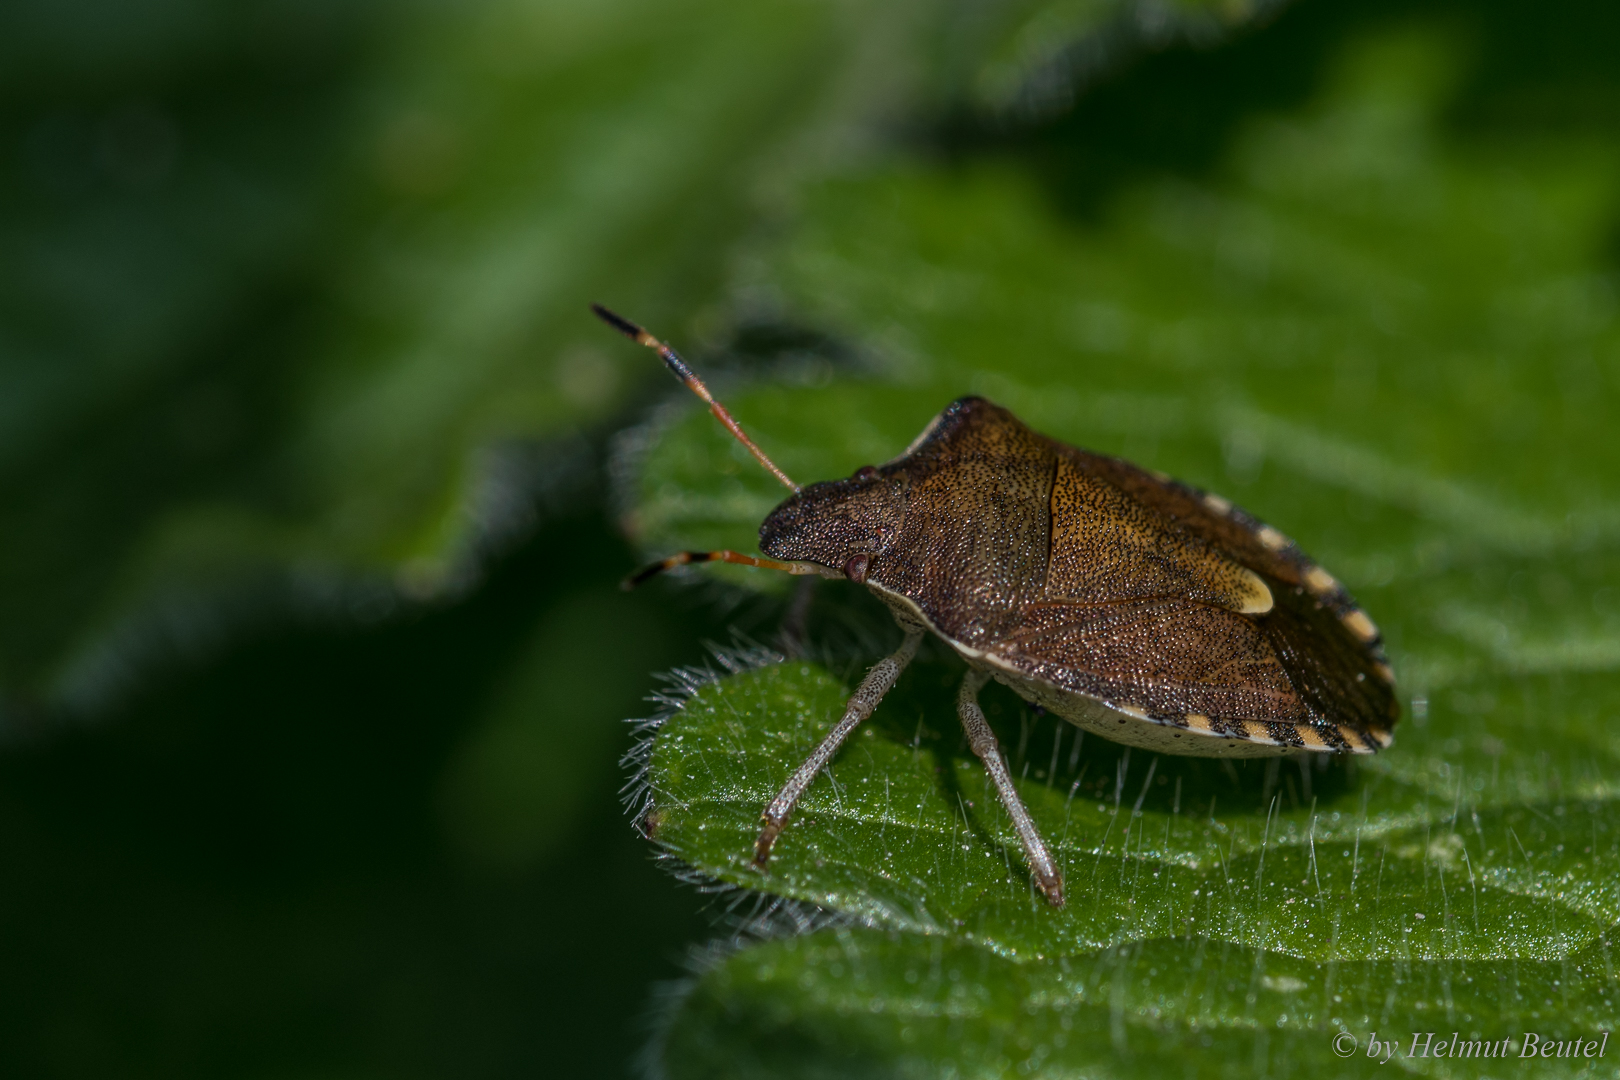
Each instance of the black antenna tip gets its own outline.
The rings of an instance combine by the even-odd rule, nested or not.
[[[642,328],[603,306],[593,302],[591,309],[595,315],[607,324],[633,340],[638,340],[644,333]]]

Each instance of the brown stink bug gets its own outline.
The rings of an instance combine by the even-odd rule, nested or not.
[[[1341,585],[1285,536],[1222,499],[1123,461],[1074,448],[1032,431],[1008,411],[977,397],[960,398],[939,414],[897,459],[800,489],[754,445],[673,350],[631,323],[598,306],[594,311],[617,330],[658,351],[667,365],[792,493],[759,528],[762,558],[726,551],[679,553],[640,572],[632,583],[675,565],[722,561],[860,582],[887,604],[905,636],[900,648],[872,668],[852,695],[842,718],[764,810],[754,861],[762,869],[802,792],[895,683],[928,631],[941,637],[969,666],[957,700],[960,718],[1018,832],[1035,882],[1053,906],[1063,905],[1062,877],[1021,800],[977,698],[989,678],[1076,725],[1117,742],[1171,754],[1242,757],[1303,752],[1367,754],[1390,745],[1399,707],[1378,631]]]

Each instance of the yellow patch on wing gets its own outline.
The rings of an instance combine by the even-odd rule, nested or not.
[[[1239,613],[1257,615],[1269,612],[1274,604],[1274,599],[1269,588],[1260,577],[1244,568],[1245,578],[1242,582],[1243,590],[1240,594],[1241,604],[1238,608]]]
[[[1189,531],[1176,526],[1145,505],[1066,458],[1059,457],[1049,494],[1050,542],[1044,600],[1089,603],[1173,597],[1218,605],[1239,614],[1258,615],[1272,610],[1273,597],[1265,582],[1254,572]]]

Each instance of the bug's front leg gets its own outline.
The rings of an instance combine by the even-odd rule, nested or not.
[[[997,740],[977,700],[977,695],[989,676],[982,672],[970,669],[961,686],[958,702],[959,714],[973,751],[983,762],[1012,821],[1024,849],[1029,866],[1037,886],[1053,906],[1061,908],[1064,904],[1062,877],[1037,828],[1017,793]]]
[[[754,864],[762,869],[767,865],[773,844],[782,831],[797,802],[817,774],[831,759],[845,740],[874,710],[915,655],[923,634],[922,630],[909,630],[899,649],[872,668],[849,699],[843,716],[808,759],[802,764],[762,814],[763,825],[755,846]]]

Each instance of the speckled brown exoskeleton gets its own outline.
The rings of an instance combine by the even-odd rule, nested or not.
[[[842,718],[764,810],[754,861],[762,870],[801,793],[900,677],[927,632],[939,635],[969,666],[957,699],[960,718],[1020,837],[1035,883],[1054,906],[1064,904],[1062,875],[1024,806],[977,698],[990,678],[1083,729],[1115,741],[1168,754],[1239,757],[1298,753],[1365,754],[1390,746],[1399,708],[1377,628],[1341,585],[1283,534],[1222,499],[1125,461],[1077,449],[1032,431],[1007,410],[975,396],[953,401],[894,461],[800,488],[755,446],[674,351],[635,325],[598,306],[595,313],[624,334],[653,349],[769,471],[794,492],[760,526],[761,558],[730,551],[681,552],[640,572],[632,584],[673,566],[706,561],[731,562],[863,583],[889,607],[905,636],[899,648],[872,668],[850,698]]]

